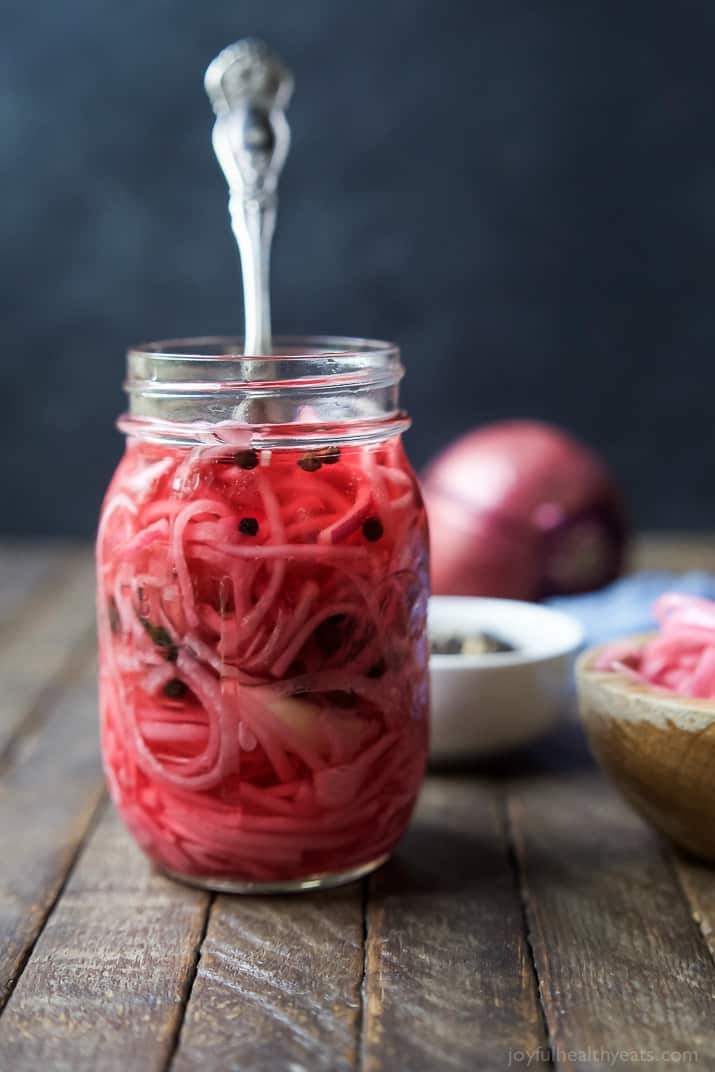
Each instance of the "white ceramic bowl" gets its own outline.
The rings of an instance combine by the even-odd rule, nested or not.
[[[491,633],[512,644],[517,651],[479,655],[431,655],[430,664],[432,715],[430,758],[441,762],[479,756],[525,744],[551,728],[574,702],[573,660],[584,639],[581,625],[569,615],[541,605],[510,600],[470,597],[432,596],[429,609],[429,626],[431,639],[445,639],[451,636],[468,636],[482,631]]]

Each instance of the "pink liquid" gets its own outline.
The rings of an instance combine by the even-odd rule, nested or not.
[[[240,882],[279,882],[348,871],[390,853],[407,824],[423,775],[428,744],[427,543],[424,513],[414,477],[397,439],[374,447],[326,448],[315,453],[155,446],[131,440],[106,498],[98,539],[98,604],[103,758],[112,797],[137,841],[158,865],[184,875]]]

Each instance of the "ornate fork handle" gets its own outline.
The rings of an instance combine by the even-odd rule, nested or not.
[[[216,116],[212,137],[214,149],[229,186],[229,212],[241,259],[245,310],[245,355],[265,355],[272,353],[269,280],[270,249],[276,218],[278,180],[286,158],[290,142],[290,132],[285,114],[293,89],[293,79],[290,72],[264,43],[250,38],[228,46],[209,65],[205,78],[205,86]]]

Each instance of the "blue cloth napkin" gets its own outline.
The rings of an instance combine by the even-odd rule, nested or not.
[[[656,626],[650,610],[658,596],[667,591],[673,591],[715,599],[715,577],[701,572],[690,572],[682,575],[666,572],[644,572],[621,579],[600,591],[576,596],[558,597],[547,600],[548,605],[572,615],[582,624],[586,635],[586,645],[598,644],[627,634],[646,631]]]

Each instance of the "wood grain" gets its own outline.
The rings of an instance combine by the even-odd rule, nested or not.
[[[356,1066],[363,954],[362,897],[359,884],[339,890],[283,897],[243,898],[218,897],[213,907],[172,1072],[229,1072],[235,1070],[258,1072],[344,1072]]]
[[[154,875],[110,811],[84,842],[102,795],[91,643],[94,580],[90,553],[0,550],[0,820],[0,1007],[11,993],[0,1023],[0,1071],[205,1072],[424,1072],[505,1069],[511,1052],[537,1056],[531,1068],[548,1065],[547,1044],[566,1068],[606,1067],[598,1052],[641,1049],[650,1068],[672,1068],[665,1051],[695,1051],[699,1068],[715,1068],[715,872],[670,854],[596,773],[558,770],[522,775],[507,786],[514,859],[503,804],[505,786],[484,776],[429,779],[417,818],[396,858],[362,887],[289,898],[216,898],[197,962],[209,897]],[[670,537],[639,540],[634,559],[639,568],[715,568],[715,540]]]
[[[618,1049],[646,1053],[649,1068],[671,1068],[670,1051],[697,1051],[698,1067],[715,1068],[715,1036],[713,1032],[715,966],[690,916],[664,847],[646,825],[632,813],[598,773],[533,779],[513,785],[509,808],[520,866],[530,935],[552,1046],[567,1067],[590,1069],[608,1066],[597,1055]],[[570,1050],[578,1054],[571,1062],[563,1056]]]
[[[209,902],[209,895],[177,884],[154,872],[124,829],[111,806],[104,813],[43,932],[0,1021],[0,1068],[31,1072],[43,1067],[56,1072],[158,1072],[166,1066],[180,1021]]]
[[[0,782],[0,942],[3,952],[0,968],[0,1008],[4,1001],[60,889],[98,803],[103,787],[99,758],[95,672],[94,664],[90,662],[81,676],[69,682],[50,704],[46,720],[37,732],[23,738]]]
[[[57,574],[37,593],[24,613],[19,616],[16,628],[2,632],[0,650],[0,757],[6,749],[22,724],[33,716],[34,711],[62,675],[71,672],[73,659],[81,648],[90,644],[94,626],[94,570],[90,554],[66,555]]]
[[[715,573],[715,532],[704,532],[696,534],[684,532],[648,533],[636,539],[631,556],[630,566],[632,570],[666,570],[680,573],[692,570],[701,570]]]
[[[26,545],[19,543],[0,545],[0,631],[10,625],[14,626],[22,616],[30,613],[38,596],[66,567],[70,561],[87,556],[86,551],[66,551],[59,547],[40,545]]]
[[[693,919],[698,926],[714,959],[715,957],[715,869],[692,859],[679,855],[674,857],[674,865],[689,905]]]
[[[441,778],[428,780],[416,819],[395,859],[373,877],[368,907],[363,1056],[364,1072],[506,1069],[511,1048],[533,1055],[545,1041],[534,976],[524,935],[519,891],[512,867],[499,793],[486,781]]]

